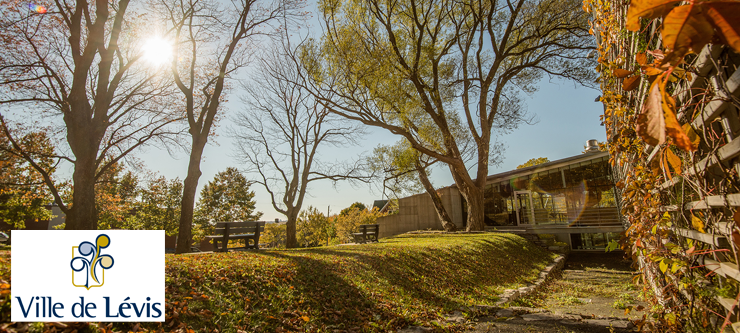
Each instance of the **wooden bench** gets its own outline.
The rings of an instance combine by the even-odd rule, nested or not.
[[[359,225],[359,232],[351,234],[353,237],[356,243],[378,242],[379,224],[368,224],[364,225]]]
[[[216,224],[215,235],[207,236],[205,238],[213,241],[214,247],[214,252],[224,252],[228,251],[228,246],[229,240],[236,240],[243,239],[245,243],[244,249],[259,249],[259,239],[260,235],[264,230],[265,222],[217,222]]]

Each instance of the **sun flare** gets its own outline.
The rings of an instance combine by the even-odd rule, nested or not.
[[[172,54],[172,47],[171,42],[163,38],[158,36],[154,36],[144,41],[144,43],[142,46],[143,56],[143,60],[155,66],[160,66],[166,63],[171,60]]]

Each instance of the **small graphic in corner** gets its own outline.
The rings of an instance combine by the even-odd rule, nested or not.
[[[101,250],[110,246],[110,237],[105,234],[100,234],[96,239],[94,244],[86,241],[77,246],[72,246],[72,255],[73,259],[70,263],[72,270],[72,282],[75,287],[84,287],[89,290],[90,288],[103,286],[105,271],[113,266],[114,261],[111,255],[101,254]]]

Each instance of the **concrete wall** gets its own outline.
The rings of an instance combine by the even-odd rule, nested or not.
[[[441,230],[441,223],[434,208],[430,195],[426,193],[416,195],[399,199],[399,210],[396,214],[384,217],[378,218],[376,223],[380,224],[379,233],[380,238],[393,236],[411,231],[432,229],[433,230]],[[443,205],[447,211],[451,218],[458,228],[462,228],[462,208],[460,195],[456,188],[447,187],[439,191]]]

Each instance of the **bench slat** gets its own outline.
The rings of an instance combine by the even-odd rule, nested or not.
[[[360,232],[352,233],[352,235],[355,239],[355,241],[361,243],[365,243],[369,241],[378,242],[379,224],[366,224],[358,226]]]
[[[255,233],[257,228],[258,227],[238,227],[236,228],[229,228],[229,234],[251,233]],[[226,229],[220,228],[222,229],[215,229],[215,234],[218,234],[223,235],[223,234]],[[264,227],[260,227],[260,232],[264,232]]]
[[[264,232],[264,228],[265,222],[251,221],[245,222],[217,222],[213,235],[205,236],[212,241],[217,251],[224,252],[228,251],[228,243],[230,239],[245,239],[245,248],[259,249],[259,241],[260,233]],[[219,242],[221,245],[219,248]]]
[[[242,234],[244,233],[236,234],[232,234],[230,233],[228,237],[230,239],[239,238],[237,237],[246,238],[252,238],[256,235],[254,233],[248,234]],[[221,239],[225,236],[221,235],[211,235],[209,236],[205,236],[205,238],[212,239]]]
[[[245,221],[243,222],[216,222],[215,224],[216,228],[223,228],[227,225],[230,227],[252,227],[260,225],[260,226],[264,226],[264,222],[250,221]]]

